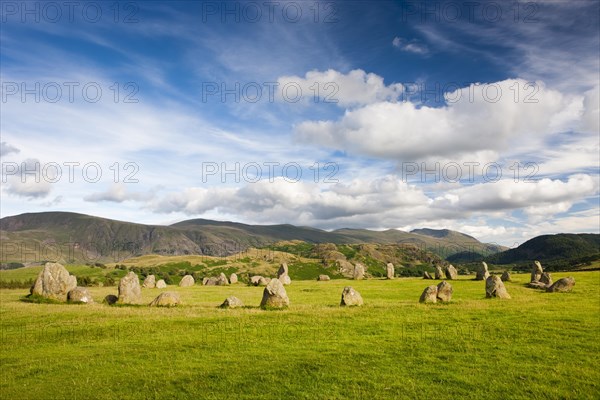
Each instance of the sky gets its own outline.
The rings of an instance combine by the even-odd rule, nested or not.
[[[0,216],[31,212],[68,211],[139,223],[168,224],[187,219],[202,218],[257,224],[291,224],[325,229],[354,228],[410,230],[423,227],[458,230],[484,241],[514,247],[535,236],[564,232],[600,232],[600,153],[599,114],[600,56],[599,1],[469,2],[447,1],[280,1],[2,2],[0,13],[0,113],[2,180]]]

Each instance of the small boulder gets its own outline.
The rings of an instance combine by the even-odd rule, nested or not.
[[[386,279],[394,279],[395,274],[394,265],[391,263],[387,263],[386,268]]]
[[[543,269],[541,263],[538,261],[534,261],[534,264],[532,268],[530,281],[533,282],[539,281],[543,273]]]
[[[565,277],[567,278],[562,278],[557,281],[549,287],[548,287],[547,291],[550,292],[570,292],[575,284],[575,279],[572,277]]]
[[[223,273],[219,273],[221,274],[217,277],[217,281],[216,284],[220,286],[229,285],[229,282],[225,274]]]
[[[156,280],[154,275],[148,275],[144,280],[142,286],[144,288],[155,288],[156,286]]]
[[[120,280],[118,288],[119,295],[118,298],[118,302],[122,304],[139,304],[141,301],[141,288],[138,276],[131,270],[127,275]]]
[[[317,279],[319,281],[330,281],[330,277],[327,275],[321,274],[323,275],[319,275]]]
[[[191,275],[185,275],[182,279],[179,284],[180,287],[189,287],[194,285],[195,284],[195,280],[194,279]]]
[[[118,300],[118,298],[116,295],[110,294],[104,298],[103,303],[110,305],[116,304]]]
[[[535,281],[533,282],[529,282],[527,285],[527,287],[537,289],[545,290],[550,286],[540,281]]]
[[[442,269],[441,266],[437,265],[435,267],[435,278],[436,280],[440,280],[444,278],[444,274]]]
[[[491,298],[495,297],[499,298],[510,299],[511,298],[506,289],[500,277],[496,275],[490,275],[486,280],[486,298]]]
[[[181,304],[181,300],[180,299],[179,294],[172,292],[163,292],[154,299],[148,306],[165,307],[172,307]]]
[[[238,278],[237,274],[233,273],[232,273],[229,278],[230,283],[233,284],[238,283]]]
[[[34,284],[30,289],[30,293],[36,295],[52,299],[63,301],[67,299],[68,292],[77,287],[77,281],[75,276],[69,274],[65,267],[58,263],[48,262],[39,274]]]
[[[160,280],[156,282],[156,286],[155,287],[160,289],[162,288],[166,288],[167,286],[165,281],[163,280],[165,279],[160,279]]]
[[[539,280],[542,283],[546,284],[547,286],[551,286],[553,283],[553,281],[550,273],[546,272],[543,272]]]
[[[244,306],[243,302],[241,300],[234,296],[229,296],[231,297],[226,298],[224,302],[219,306],[222,308],[239,308]]]
[[[216,286],[218,281],[216,277],[204,277],[202,283],[202,285],[207,286]]]
[[[512,281],[510,272],[508,271],[504,271],[501,277],[501,280],[504,282],[508,282]]]
[[[276,278],[275,278],[270,280],[270,281],[263,291],[263,297],[259,307],[263,308],[284,308],[289,306],[289,299],[283,284]]]
[[[437,293],[436,297],[438,301],[447,302],[451,301],[453,290],[452,286],[447,282],[445,281],[441,281],[437,286]]]
[[[87,288],[78,286],[68,292],[67,297],[67,301],[74,303],[94,303],[93,299],[89,293]]]
[[[360,263],[356,263],[354,267],[353,278],[355,280],[360,280],[364,279],[365,271],[365,267]]]
[[[436,285],[432,285],[425,288],[419,300],[419,302],[424,303],[436,303],[437,301],[437,292],[438,288]]]
[[[452,265],[451,264],[446,267],[445,272],[446,278],[449,280],[453,280],[457,279],[458,275],[456,268]]]
[[[423,279],[431,280],[434,278],[426,271],[424,271],[423,274]]]
[[[264,277],[256,275],[251,277],[250,278],[250,283],[255,286],[258,286],[259,284],[261,279]]]
[[[363,299],[359,292],[351,287],[345,287],[342,292],[340,306],[362,306],[364,303]]]
[[[476,280],[487,280],[487,279],[490,275],[488,269],[487,263],[483,262],[480,264],[482,264],[478,271],[477,272],[476,276]]]

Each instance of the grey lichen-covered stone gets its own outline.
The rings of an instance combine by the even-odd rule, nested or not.
[[[283,276],[289,275],[289,272],[287,263],[281,263],[277,273],[277,277],[279,280]]]
[[[364,279],[365,273],[365,266],[360,263],[356,263],[354,267],[353,278],[355,280],[360,280]]]
[[[364,303],[363,299],[359,292],[352,287],[349,286],[344,288],[342,293],[341,298],[340,306],[362,306]]]
[[[165,283],[164,279],[160,279],[160,280],[156,282],[156,288],[166,288],[167,286],[166,281]]]
[[[229,280],[231,284],[235,284],[239,282],[237,274],[233,273],[232,273],[229,278]]]
[[[442,269],[441,266],[437,265],[435,267],[435,279],[438,280],[444,279],[444,274]]]
[[[118,302],[121,304],[139,304],[141,301],[141,288],[138,276],[134,272],[130,271],[127,275],[120,280],[118,290],[119,291]]]
[[[512,279],[511,275],[509,271],[504,271],[501,277],[501,280],[504,282],[508,282],[512,281]]]
[[[181,302],[179,294],[172,292],[163,292],[152,301],[148,306],[165,307],[173,307],[181,304]]]
[[[284,286],[279,279],[275,278],[268,283],[263,292],[263,297],[260,306],[263,308],[284,308],[289,306],[289,300]]]
[[[260,280],[264,277],[257,275],[256,275],[251,277],[250,278],[250,283],[255,286],[258,286],[260,282]]]
[[[543,273],[543,269],[541,263],[538,261],[534,261],[534,262],[531,273],[531,277],[530,281],[533,282],[539,281]]]
[[[453,290],[452,286],[447,282],[445,281],[441,281],[437,286],[437,300],[444,302],[448,302],[451,301]]]
[[[454,280],[457,279],[458,275],[456,268],[452,265],[451,264],[447,266],[445,270],[446,279],[450,280]]]
[[[89,293],[86,287],[77,287],[70,290],[67,295],[67,301],[74,303],[94,303],[93,299]]]
[[[420,297],[419,302],[424,303],[436,303],[437,301],[437,289],[438,289],[436,285],[432,285],[425,288]]]
[[[575,279],[572,277],[566,277],[560,279],[550,286],[547,290],[549,292],[568,292],[572,291],[573,287],[575,284]]]
[[[498,298],[509,299],[511,298],[506,289],[500,277],[496,275],[490,275],[486,280],[486,298]]]
[[[550,286],[553,284],[553,281],[550,273],[546,272],[543,272],[539,280],[540,282]]]
[[[194,285],[195,284],[195,280],[194,279],[191,275],[185,275],[182,279],[179,284],[180,287],[189,287]]]
[[[332,279],[327,275],[322,274],[318,276],[317,280],[320,281],[329,281]]]
[[[395,271],[394,266],[392,263],[387,263],[386,268],[386,279],[394,279],[395,275]]]
[[[221,272],[217,278],[216,284],[219,286],[222,286],[229,285],[229,282],[225,274]]]
[[[77,280],[75,276],[69,274],[65,267],[58,263],[49,262],[44,265],[44,267],[37,277],[35,282],[30,290],[31,294],[40,296],[51,299],[63,301],[67,299],[68,292],[77,287]]]
[[[148,275],[144,280],[144,281],[142,285],[143,288],[155,288],[156,286],[156,279],[154,275]]]
[[[487,280],[487,279],[490,275],[488,269],[487,263],[483,262],[482,262],[480,267],[476,275],[476,280]]]
[[[424,271],[423,274],[423,279],[431,280],[434,278],[426,271]]]
[[[229,296],[231,297],[226,298],[224,302],[219,306],[222,308],[239,308],[244,306],[243,302],[238,298],[234,296]]]

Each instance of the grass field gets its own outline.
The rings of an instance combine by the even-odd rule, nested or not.
[[[0,395],[2,399],[317,399],[461,399],[591,399],[600,397],[600,272],[553,273],[554,280],[571,274],[577,281],[573,293],[546,293],[524,287],[529,275],[514,275],[515,282],[506,284],[512,300],[485,299],[484,283],[462,278],[453,282],[454,296],[450,304],[419,305],[420,292],[431,282],[416,278],[358,281],[335,280],[327,282],[295,281],[287,289],[292,305],[285,311],[258,310],[263,288],[246,286],[143,289],[144,302],[149,302],[162,291],[177,291],[185,305],[170,310],[145,307],[112,307],[104,305],[33,304],[20,301],[27,289],[0,290],[1,344],[2,373]],[[361,292],[366,305],[359,308],[339,308],[340,293],[347,284]],[[250,307],[233,311],[216,308],[228,295],[236,295]],[[116,293],[116,287],[91,287],[90,292],[99,303],[106,294]]]

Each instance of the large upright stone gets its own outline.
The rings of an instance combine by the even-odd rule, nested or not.
[[[182,303],[180,299],[179,294],[172,292],[163,292],[152,301],[148,306],[159,307],[174,307]]]
[[[262,309],[263,308],[284,308],[289,306],[289,299],[283,284],[277,278],[273,278],[268,284],[265,288],[263,292],[263,297],[260,305]]]
[[[575,279],[572,277],[565,277],[567,278],[562,278],[557,281],[549,287],[548,286],[547,292],[570,292],[575,284]]]
[[[120,280],[118,288],[119,295],[118,298],[118,303],[123,304],[139,304],[141,301],[141,289],[139,279],[137,275],[134,272],[130,271],[127,275]]]
[[[509,271],[504,271],[501,277],[501,279],[504,283],[505,282],[509,281],[508,282],[512,281],[511,275]]]
[[[423,274],[423,279],[431,280],[434,278],[426,271],[424,271]]]
[[[495,297],[499,298],[510,299],[511,298],[506,289],[500,277],[496,275],[490,275],[486,280],[486,298],[491,298]]]
[[[360,263],[356,263],[354,267],[353,278],[355,280],[360,280],[364,279],[365,271],[365,270],[364,266]]]
[[[148,275],[144,280],[143,284],[142,285],[143,288],[155,288],[156,286],[156,280],[154,275]]]
[[[364,302],[360,293],[351,287],[345,287],[342,292],[340,306],[363,306]]]
[[[94,303],[93,299],[89,293],[86,287],[77,287],[70,290],[67,295],[67,301],[74,303]]]
[[[480,267],[476,274],[476,280],[485,280],[490,276],[487,263],[483,262],[482,262]]]
[[[237,274],[233,273],[232,273],[229,278],[230,283],[233,284],[238,283],[238,278]]]
[[[437,300],[444,302],[448,302],[451,301],[453,290],[452,286],[447,282],[445,281],[441,281],[437,286]]]
[[[395,273],[394,265],[391,263],[387,263],[386,268],[386,278],[389,279],[394,279]]]
[[[535,282],[539,281],[543,273],[543,269],[541,263],[538,261],[534,261],[534,264],[532,268],[530,282]]]
[[[446,279],[450,280],[454,280],[457,279],[458,275],[456,268],[452,265],[451,264],[447,266],[445,270]]]
[[[433,285],[432,285],[425,288],[421,296],[420,297],[419,302],[424,303],[436,303],[437,301],[437,290],[438,290],[437,286]]]
[[[67,300],[67,294],[73,289],[77,287],[77,281],[75,276],[69,274],[65,267],[58,263],[49,262],[45,264],[43,269],[39,274],[34,284],[30,289],[30,293],[36,295],[52,299],[63,301]]]
[[[182,279],[179,284],[180,287],[189,287],[194,285],[195,283],[195,281],[192,275],[185,275]]]
[[[441,266],[437,265],[435,267],[435,278],[436,280],[440,280],[444,278],[444,274],[442,269]]]

